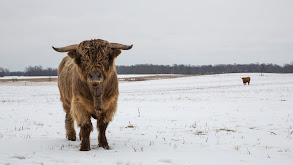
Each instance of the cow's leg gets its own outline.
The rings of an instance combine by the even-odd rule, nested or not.
[[[93,129],[91,122],[90,124],[85,124],[81,126],[80,132],[80,136],[81,142],[80,151],[89,151],[90,149],[90,133]]]
[[[63,102],[63,106],[64,110],[66,113],[65,120],[66,136],[68,140],[75,141],[76,139],[76,134],[74,126],[74,122],[70,113],[70,106],[69,106],[70,104],[66,102],[66,101],[61,98],[62,102]]]
[[[76,134],[74,126],[74,122],[72,118],[70,113],[66,113],[65,119],[66,135],[67,139],[73,141],[77,140],[76,139]]]
[[[103,147],[105,149],[109,149],[109,147],[106,136],[106,130],[109,122],[105,122],[102,120],[98,120],[97,122],[97,126],[99,133],[98,137],[99,147]]]
[[[250,81],[248,81],[248,86],[250,83]]]
[[[85,110],[86,108],[86,106],[76,102],[75,104],[74,102],[71,111],[72,115],[77,122],[77,123],[80,128],[80,132],[79,134],[81,142],[80,149],[80,151],[86,151],[90,150],[90,133],[93,129],[92,124],[90,119],[91,117],[87,111]]]

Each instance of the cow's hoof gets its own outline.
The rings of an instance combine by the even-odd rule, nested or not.
[[[97,146],[102,147],[107,150],[109,150],[111,148],[107,145],[109,144],[100,144]]]
[[[67,134],[67,139],[71,141],[76,141],[76,135],[74,134],[69,134],[68,136]]]
[[[92,149],[89,148],[80,148],[80,151],[88,151]]]
[[[80,147],[80,151],[89,151],[91,149],[90,146],[89,140],[83,140],[81,143]]]
[[[87,151],[91,150],[90,146],[81,146],[80,149],[80,151]]]
[[[76,137],[68,137],[67,139],[71,141],[76,141]]]

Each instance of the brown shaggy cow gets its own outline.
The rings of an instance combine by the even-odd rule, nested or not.
[[[91,117],[97,119],[97,126],[99,133],[98,139],[99,147],[103,147],[105,149],[109,149],[109,148],[105,133],[108,125],[115,113],[117,108],[117,101],[119,93],[118,88],[118,80],[114,60],[121,52],[121,50],[127,50],[132,48],[132,45],[130,46],[114,43],[110,43],[104,40],[99,39],[87,40],[75,45],[72,45],[60,48],[52,48],[56,51],[61,52],[68,52],[68,56],[64,57],[58,68],[58,85],[64,110],[66,113],[65,119],[66,135],[67,139],[74,141],[76,140],[76,134],[74,126],[74,119],[80,128],[79,137],[81,141],[80,151],[86,151],[90,150],[90,133],[93,129],[91,121]]]
[[[245,77],[241,79],[243,80],[243,83],[245,86],[247,82],[249,86],[250,82],[250,77]]]

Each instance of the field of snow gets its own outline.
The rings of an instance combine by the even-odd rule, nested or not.
[[[217,164],[234,165],[243,164],[252,165],[292,165],[293,158],[293,74],[266,74],[262,76],[258,74],[248,73],[244,74],[231,74],[211,75],[169,79],[142,81],[124,82],[119,84],[120,93],[117,112],[114,119],[110,124],[107,130],[107,137],[111,150],[106,150],[98,147],[96,127],[91,134],[91,151],[85,152],[79,151],[79,140],[74,142],[66,140],[64,120],[65,114],[62,109],[56,82],[32,82],[27,84],[19,82],[0,83],[0,164],[14,165],[35,164],[48,164],[61,165],[69,164],[134,165],[213,165]],[[241,78],[245,76],[251,76],[251,85],[243,85]],[[92,120],[94,126],[96,122]]]

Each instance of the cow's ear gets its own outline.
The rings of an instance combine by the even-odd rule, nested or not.
[[[121,52],[121,50],[119,49],[112,49],[112,54],[110,55],[114,58],[113,59],[117,57],[118,57]]]
[[[73,58],[76,64],[80,64],[81,62],[81,58],[80,60],[81,55],[76,51],[69,51],[68,54],[69,57]]]
[[[80,57],[80,54],[76,51],[69,51],[68,54],[68,56],[75,59]]]

